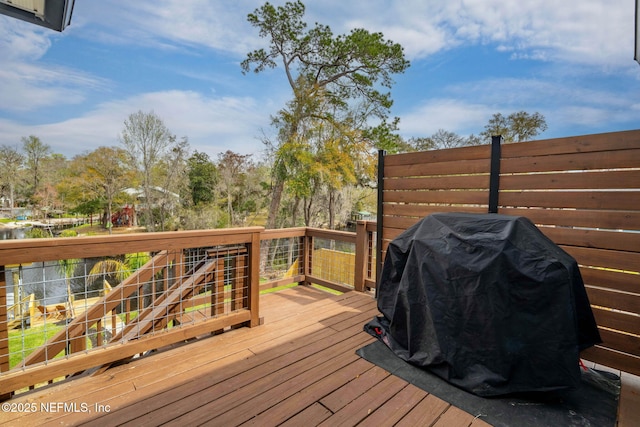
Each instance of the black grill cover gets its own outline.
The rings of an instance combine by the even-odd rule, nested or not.
[[[378,288],[378,308],[383,316],[374,318],[364,329],[380,339],[399,357],[412,364],[428,369],[454,385],[481,396],[493,396],[517,392],[548,391],[577,386],[580,380],[579,351],[601,341],[576,261],[550,240],[526,218],[492,214],[447,213],[430,215],[408,229],[389,244]]]

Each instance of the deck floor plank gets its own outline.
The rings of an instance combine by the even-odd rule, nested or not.
[[[280,427],[314,426],[319,424],[333,414],[330,411],[322,405],[318,403],[314,403],[284,422],[280,424]]]
[[[265,324],[252,328],[241,328],[168,347],[155,353],[106,370],[99,374],[74,378],[15,396],[10,402],[45,403],[49,402],[84,403],[93,409],[95,404],[110,405],[110,412],[0,414],[0,424],[25,426],[56,425],[157,425],[163,423],[174,425],[251,426],[345,425],[380,426],[459,426],[487,427],[487,423],[408,383],[357,356],[354,351],[375,339],[362,331],[363,325],[378,314],[375,301],[369,295],[353,292],[331,295],[308,286],[297,287],[261,296],[261,315]],[[623,387],[620,402],[618,427],[636,426],[640,411],[640,378],[622,372]]]
[[[308,369],[305,364],[310,362],[308,358],[312,356],[311,362],[325,358],[331,353],[330,343],[345,342],[353,337],[356,331],[342,333],[317,340],[314,334],[307,335],[304,340],[299,340],[295,343],[299,348],[280,349],[267,353],[260,357],[253,358],[244,365],[240,365],[234,370],[222,370],[216,375],[199,378],[183,385],[174,386],[152,395],[147,402],[141,402],[137,405],[127,408],[127,412],[131,414],[139,414],[143,411],[158,410],[144,420],[166,421],[165,417],[173,416],[174,410],[186,412],[194,410],[193,402],[183,398],[190,396],[194,393],[205,391],[210,395],[217,396],[215,385],[226,380],[223,387],[235,390],[244,387],[256,387],[264,382],[272,384],[274,380],[285,379],[287,375],[296,375],[297,371],[285,372],[279,372],[285,367],[298,366],[302,369]],[[226,399],[233,403],[237,403],[235,395],[242,395],[248,391],[245,389]],[[218,398],[216,406],[218,410],[224,407],[223,402]],[[181,402],[176,402],[177,408],[167,406],[173,401],[181,398]],[[199,398],[197,403],[204,404],[204,398]],[[125,420],[119,419],[120,423]]]
[[[178,419],[179,423],[185,425],[193,425],[194,420],[196,425],[203,421],[209,420],[212,425],[218,425],[227,426],[241,424],[295,393],[300,391],[309,386],[321,378],[327,377],[359,359],[355,351],[369,340],[368,338],[355,337],[342,345],[332,346],[329,352],[322,352],[323,361],[316,365],[321,360],[313,361],[316,366],[291,367],[269,376],[265,381],[255,384],[216,400]],[[251,394],[248,400],[244,394],[248,392]],[[286,381],[279,382],[285,374]],[[239,399],[243,399],[239,405]]]
[[[442,414],[450,407],[450,404],[439,398],[431,394],[429,394],[422,400],[405,416],[395,425],[399,427],[430,426],[439,419]]]
[[[449,407],[433,425],[433,427],[443,427],[458,426],[462,427],[471,425],[475,418],[474,416],[459,409],[453,406],[449,406]]]
[[[344,407],[390,375],[387,371],[376,366],[360,375],[352,381],[336,390],[319,401],[331,411],[335,413]]]
[[[363,394],[339,410],[321,424],[319,426],[328,427],[343,425],[347,426],[356,425],[366,418],[366,417],[384,404],[408,385],[407,382],[393,375],[389,375],[380,382]]]
[[[301,407],[308,408],[318,403],[328,410],[330,415],[334,413],[319,401],[324,396],[330,394],[334,390],[362,375],[372,369],[372,365],[363,359],[359,359],[323,378],[315,383],[292,395],[259,414],[241,426],[258,426],[262,427],[275,426],[297,416]]]
[[[383,405],[376,410],[360,423],[358,427],[367,427],[390,426],[394,425],[398,422],[426,397],[428,393],[419,388],[410,384],[403,389]]]
[[[242,348],[243,354],[238,355],[238,359],[243,360],[248,354],[246,348],[255,344],[259,346],[265,341],[271,345],[278,344],[279,340],[274,340],[277,336],[281,340],[291,340],[287,332],[294,334],[301,331],[307,336],[317,338],[327,336],[332,333],[323,329],[313,320],[304,320],[322,314],[331,314],[333,310],[327,310],[324,306],[326,302],[320,302],[316,313],[310,310],[310,316],[305,316],[293,322],[287,322],[287,326],[280,326],[276,331],[269,331],[273,326],[265,328],[265,334],[254,336],[248,335],[248,339],[244,339],[249,329],[241,329],[215,337],[218,341],[213,351],[206,341],[195,342],[170,353],[178,353],[178,359],[186,363],[186,369],[181,372],[188,375],[197,374],[197,369],[206,371],[211,368],[197,361],[200,356],[205,355],[205,362],[217,363],[216,352],[224,356],[223,360],[230,360],[229,356],[224,355]],[[121,403],[126,404],[132,400],[129,395],[120,392],[126,390],[115,378],[122,378],[135,384],[134,388],[137,399],[142,399],[147,395],[152,396],[158,392],[152,389],[146,390],[146,394],[141,389],[147,383],[159,383],[157,365],[149,358],[137,360],[134,369],[132,364],[120,366],[105,376],[98,377],[97,382],[108,382],[108,384],[103,384],[103,388],[93,392],[99,394],[96,398],[102,397],[102,403],[111,405],[111,409],[117,409]],[[91,392],[79,387],[75,387],[71,389],[67,385],[68,393],[64,393],[67,400],[75,399],[84,402]],[[166,364],[173,368],[164,374],[173,376],[173,384],[180,380],[175,369],[176,357],[172,357]],[[79,414],[50,414],[51,419],[62,418],[82,418]],[[310,324],[313,328],[313,334],[303,328]],[[236,364],[238,371],[243,371],[243,364]],[[39,400],[45,401],[55,396],[49,395]],[[126,370],[123,375],[118,376],[118,370]],[[52,391],[59,396],[59,391]],[[278,353],[271,356],[278,357]],[[127,388],[126,392],[133,391]],[[285,346],[283,353],[287,350]]]

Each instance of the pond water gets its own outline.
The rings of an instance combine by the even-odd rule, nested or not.
[[[15,301],[13,294],[14,289],[14,278],[19,280],[22,290],[20,291],[23,297],[31,293],[35,293],[37,299],[41,300],[45,305],[60,303],[66,300],[66,281],[55,261],[42,263],[42,262],[24,266],[20,269],[16,267],[9,267],[5,276],[7,286],[8,300]],[[0,228],[0,240],[25,239],[25,234],[30,228]]]
[[[0,240],[23,239],[28,228],[0,228]]]

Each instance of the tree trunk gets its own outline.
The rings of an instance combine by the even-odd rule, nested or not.
[[[12,183],[10,183],[10,214],[13,219],[14,213],[14,184]]]
[[[300,198],[296,196],[295,198],[293,207],[292,212],[291,223],[291,227],[296,227],[297,225],[297,214],[299,206]]]
[[[335,190],[331,188],[330,187],[328,193],[329,203],[329,229],[334,230],[335,228]]]
[[[276,228],[277,217],[284,187],[284,181],[280,178],[276,178],[272,192],[270,205],[269,212],[265,228],[268,229],[272,229]]]
[[[111,235],[113,226],[112,221],[112,201],[110,200],[108,201],[107,210],[107,221],[105,225],[108,227],[108,231],[109,235]]]
[[[234,226],[234,215],[232,203],[232,198],[229,187],[227,187],[227,208],[229,220],[229,225],[230,227]]]

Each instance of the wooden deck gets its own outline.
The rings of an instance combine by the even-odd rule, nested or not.
[[[80,376],[20,395],[7,402],[24,411],[15,413],[0,412],[0,424],[14,426],[71,425],[199,425],[230,426],[311,425],[416,426],[487,426],[485,422],[417,388],[358,357],[354,351],[373,340],[361,327],[377,313],[374,300],[368,295],[352,292],[338,296],[329,295],[308,286],[261,296],[261,312],[265,324],[254,328],[242,328],[169,348],[93,376]],[[639,377],[623,376],[623,394],[620,404],[620,427],[635,425],[640,416]]]

